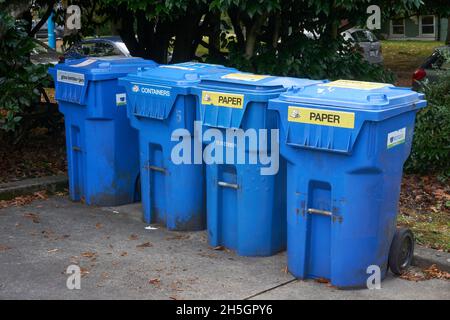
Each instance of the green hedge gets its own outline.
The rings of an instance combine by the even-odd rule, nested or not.
[[[0,12],[0,133],[4,132],[8,132],[12,134],[19,128],[25,114],[32,112],[34,106],[39,102],[40,96],[39,86],[44,86],[49,84],[49,79],[46,65],[34,65],[30,60],[30,53],[36,45],[28,35],[25,29],[23,21],[16,21],[5,12]]]
[[[419,112],[417,116],[412,152],[410,157],[406,164],[406,170],[410,172],[421,173],[437,173],[446,178],[450,178],[450,70],[442,74],[438,81],[431,83],[422,83],[421,90],[425,95],[428,102],[428,106]]]

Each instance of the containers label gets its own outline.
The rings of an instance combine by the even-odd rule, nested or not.
[[[271,76],[265,75],[248,74],[244,73],[231,73],[229,74],[224,75],[220,78],[224,79],[239,80],[255,82],[269,77]]]
[[[138,83],[132,83],[132,87],[131,88],[132,92],[137,93],[141,93],[145,94],[161,96],[166,97],[170,97],[171,95],[170,87],[166,87],[160,86],[150,87],[144,86]]]
[[[406,134],[406,127],[405,127],[398,130],[388,133],[387,140],[387,148],[389,149],[405,142]]]
[[[330,110],[319,109],[298,107],[288,106],[288,121],[302,123],[336,127],[354,129],[355,115],[353,112],[346,112]]]
[[[352,89],[367,90],[378,89],[383,88],[387,86],[390,86],[390,84],[383,83],[369,82],[360,81],[346,80],[338,80],[336,81],[335,81],[323,84],[320,84],[320,86],[333,87]]]
[[[84,86],[85,82],[85,79],[84,74],[59,70],[57,70],[57,81],[77,85]]]
[[[218,92],[206,91],[202,91],[202,104],[207,105],[211,105],[223,107],[234,108],[242,109],[244,105],[244,94],[235,94]]]

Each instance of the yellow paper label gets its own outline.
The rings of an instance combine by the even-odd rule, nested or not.
[[[202,104],[207,105],[211,105],[223,107],[236,108],[242,109],[244,105],[244,94],[235,94],[218,92],[206,91],[202,91]]]
[[[355,120],[355,114],[351,112],[346,112],[330,110],[308,108],[288,106],[288,121],[302,123],[319,125],[353,129]]]
[[[269,77],[271,76],[266,75],[262,75],[243,73],[229,73],[231,74],[227,74],[221,77],[223,79],[229,79],[236,80],[251,81],[253,82],[258,81]]]
[[[354,89],[366,90],[379,89],[390,85],[385,83],[367,82],[362,81],[344,80],[338,80],[336,81],[335,81],[323,84],[320,84],[320,86],[333,87],[345,88]]]

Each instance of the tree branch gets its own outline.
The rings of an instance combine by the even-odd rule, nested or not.
[[[46,22],[50,16],[53,10],[54,5],[56,1],[57,0],[51,0],[47,2],[47,9],[45,13],[38,23],[36,24],[34,28],[32,28],[28,34],[30,37],[34,37],[35,35],[41,28]]]

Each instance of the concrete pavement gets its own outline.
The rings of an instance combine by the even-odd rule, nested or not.
[[[286,259],[285,253],[265,258],[240,257],[227,250],[215,250],[207,245],[206,232],[171,232],[161,227],[155,230],[145,230],[146,224],[142,222],[139,204],[110,208],[89,207],[80,203],[72,203],[65,197],[56,196],[21,207],[11,207],[0,210],[0,299],[7,299],[450,299],[450,282],[436,279],[418,282],[413,282],[390,276],[383,282],[381,290],[338,290],[311,280],[305,281],[295,280],[290,274],[285,272]],[[83,274],[80,290],[67,290],[65,269],[72,264],[80,265]]]

